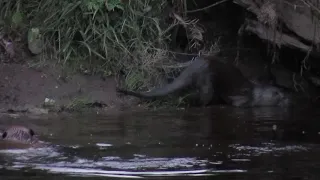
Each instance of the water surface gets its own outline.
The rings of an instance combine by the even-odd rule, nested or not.
[[[152,111],[126,112],[108,115],[86,114],[61,115],[46,117],[1,117],[1,126],[12,124],[21,124],[33,128],[43,141],[49,142],[53,145],[47,148],[35,149],[0,149],[0,168],[1,176],[5,179],[18,179],[27,178],[52,180],[57,178],[70,179],[191,179],[219,179],[223,180],[232,179],[266,180],[271,179],[320,179],[320,148],[319,144],[320,132],[319,120],[320,114],[319,109],[313,108],[288,109],[276,108],[261,108],[245,109],[226,107],[213,107],[215,108],[193,109],[170,111]]]

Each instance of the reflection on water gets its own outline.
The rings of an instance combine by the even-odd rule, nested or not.
[[[39,134],[41,139],[52,144],[50,147],[38,149],[4,149],[0,147],[0,158],[1,176],[7,179],[20,179],[24,177],[32,177],[45,178],[49,180],[59,177],[65,179],[87,178],[120,179],[136,178],[155,179],[213,179],[245,179],[319,179],[320,173],[318,166],[320,150],[318,143],[320,137],[319,114],[315,108],[295,109],[267,108],[242,109],[226,107],[216,107],[201,109],[189,109],[184,111],[144,112],[124,112],[120,114],[105,115],[85,114],[62,115],[47,117],[1,117],[1,127],[10,124],[21,124],[32,128]]]

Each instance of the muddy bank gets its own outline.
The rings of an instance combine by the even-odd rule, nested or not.
[[[53,64],[49,64],[45,66],[37,67],[31,67],[26,63],[0,63],[0,113],[23,112],[34,114],[46,114],[49,112],[53,112],[86,111],[91,111],[105,113],[117,113],[124,110],[143,109],[147,107],[143,100],[129,96],[119,96],[115,88],[122,85],[116,84],[122,81],[114,77],[103,77],[96,75],[87,75],[76,73],[65,72],[60,66]],[[254,60],[254,62],[243,59],[235,65],[241,70],[245,77],[252,81],[258,81],[261,76],[266,73],[263,61]],[[294,90],[296,85],[292,79],[292,72],[281,68],[274,68],[275,79],[278,84],[287,88]],[[311,94],[315,97],[316,93],[314,88],[308,87],[308,83],[303,84],[301,79],[300,85],[303,85],[305,90],[300,92],[302,94]],[[276,72],[281,73],[278,76]]]
[[[116,80],[114,77],[102,78],[99,76],[90,76],[78,74],[72,74],[64,75],[62,69],[57,66],[51,65],[45,67],[37,68],[30,67],[26,64],[0,63],[0,106],[1,112],[10,112],[14,111],[21,112],[28,112],[40,114],[50,111],[59,111],[67,109],[75,109],[85,107],[96,107],[106,109],[114,109],[118,110],[130,106],[136,102],[128,97],[118,97],[115,90],[116,84]]]

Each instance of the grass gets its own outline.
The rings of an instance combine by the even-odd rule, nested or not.
[[[87,98],[75,98],[71,100],[69,104],[66,105],[66,107],[64,107],[65,109],[73,111],[78,111],[82,109],[88,108],[87,104],[90,103],[89,99]]]
[[[48,0],[2,0],[0,3],[1,27],[0,32],[7,34],[12,40],[16,37],[25,37],[29,29],[34,28],[38,28],[43,38],[44,46],[42,57],[39,61],[33,64],[42,64],[49,59],[54,59],[57,63],[70,68],[74,71],[78,71],[91,74],[102,74],[105,76],[116,75],[123,71],[126,77],[125,84],[126,88],[134,89],[153,86],[159,79],[163,70],[162,65],[166,64],[171,62],[167,50],[167,43],[171,40],[168,31],[175,25],[165,22],[163,10],[167,7],[167,0],[146,0],[136,1],[112,0],[108,1],[102,0],[71,0],[67,1],[59,0],[54,1]]]

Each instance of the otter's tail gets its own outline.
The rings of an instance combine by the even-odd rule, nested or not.
[[[121,89],[117,89],[117,92],[123,93],[124,94],[138,97],[143,98],[154,98],[168,95],[169,94],[181,90],[191,84],[192,84],[193,81],[199,77],[199,74],[201,74],[205,73],[208,67],[208,64],[205,59],[199,58],[198,59],[194,61],[176,78],[172,83],[164,85],[163,87],[153,89],[153,90],[146,92],[142,92],[140,93]]]
[[[132,91],[122,89],[118,88],[116,88],[116,92],[122,93],[123,94],[137,97],[142,98],[152,98],[152,97],[144,95],[144,94]]]
[[[121,89],[117,88],[116,91],[123,94],[128,95],[129,95],[141,98],[149,99],[153,99],[157,97],[162,97],[182,89],[188,85],[191,84],[192,80],[192,74],[189,74],[185,72],[170,84],[167,84],[162,87],[153,89],[153,90],[146,92],[137,92]]]

